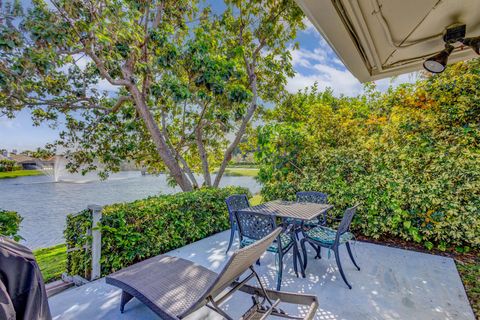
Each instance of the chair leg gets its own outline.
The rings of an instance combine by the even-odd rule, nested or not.
[[[355,266],[358,270],[359,271],[360,271],[360,267],[357,264],[352,254],[349,242],[347,240],[346,245],[346,247],[351,260]]]
[[[352,287],[347,280],[342,268],[342,267],[339,254],[339,248],[338,246],[335,248],[333,248],[337,265],[340,273],[342,277],[342,278],[349,288],[350,289],[352,289]]]
[[[303,269],[305,270],[307,266],[307,253],[305,243],[307,241],[304,237],[300,242],[302,250],[303,256]]]
[[[301,274],[302,278],[306,278],[305,272],[305,268],[303,266],[302,258],[297,244],[294,249],[295,249],[295,254],[297,255],[297,259],[299,263],[300,267]]]
[[[278,291],[280,291],[281,287],[282,278],[283,272],[283,257],[281,253],[280,252],[277,256],[279,260],[278,265],[277,286],[276,289]]]
[[[129,302],[133,297],[133,296],[125,291],[122,290],[121,302],[120,307],[120,312],[123,313],[124,313],[124,310],[125,304]]]
[[[295,245],[293,249],[292,247],[293,253],[293,263],[294,271],[296,275],[297,279],[298,278],[297,257],[297,249]]]
[[[316,252],[315,260],[316,258],[321,259],[321,246],[315,245],[313,243],[309,242],[309,243],[311,246]]]
[[[231,224],[231,229],[229,242],[228,247],[226,251],[227,254],[230,249],[232,245],[235,234],[236,229],[234,224]]]

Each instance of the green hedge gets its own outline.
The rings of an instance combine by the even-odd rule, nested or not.
[[[100,228],[102,235],[102,255],[101,259],[102,275],[106,275],[142,260],[181,247],[229,228],[228,212],[225,203],[225,198],[233,194],[242,193],[250,194],[247,189],[238,187],[229,187],[225,188],[204,188],[190,192],[183,192],[171,195],[163,195],[151,197],[129,203],[123,203],[106,206],[103,210]],[[65,235],[68,248],[76,247],[80,248],[91,243],[91,237],[85,234],[91,227],[91,214],[86,211],[78,215],[68,217]],[[89,275],[90,255],[88,251],[82,249],[68,252],[67,272],[71,274]]]
[[[328,193],[330,202],[336,206],[334,212],[340,216],[347,206],[361,203],[352,227],[357,232],[376,239],[394,238],[421,243],[428,249],[467,251],[480,248],[480,59],[451,66],[442,74],[423,79],[412,85],[404,85],[381,94],[367,86],[366,94],[357,98],[335,97],[327,92],[301,92],[293,95],[271,112],[273,120],[258,130],[259,151],[255,154],[260,167],[258,178],[263,185],[261,193],[265,200],[282,198],[292,199],[299,190],[316,190]]]
[[[66,268],[68,273],[72,275],[80,275],[88,279],[90,278],[91,260],[91,243],[92,215],[90,210],[84,210],[76,214],[67,215],[66,229],[64,231],[64,235],[67,247],[67,259]]]
[[[23,218],[16,212],[12,211],[8,211],[0,209],[0,235],[1,235],[13,238],[16,242],[23,238],[18,234],[20,226],[21,221],[22,222]]]

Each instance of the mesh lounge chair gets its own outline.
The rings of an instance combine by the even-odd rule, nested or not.
[[[163,255],[158,256],[133,265],[106,277],[106,282],[123,289],[120,309],[123,314],[126,302],[136,297],[164,320],[181,319],[189,315],[205,305],[227,319],[233,319],[218,306],[238,290],[252,296],[253,306],[243,315],[242,319],[266,319],[269,315],[293,319],[312,319],[318,306],[317,298],[315,296],[266,290],[252,266],[281,233],[281,227],[277,229],[262,239],[244,248],[234,252],[221,272],[218,274],[194,263],[184,259]],[[279,303],[287,303],[303,305],[304,316],[290,316],[279,307]],[[255,277],[259,286],[255,287],[246,283]],[[249,273],[242,280],[238,280],[248,269]]]
[[[235,216],[236,211],[250,207],[250,205],[247,196],[244,194],[237,194],[228,197],[225,201],[227,205],[227,209],[228,209],[231,228],[230,231],[230,237],[228,246],[226,252],[230,250],[234,238],[235,232],[237,228],[237,224]]]

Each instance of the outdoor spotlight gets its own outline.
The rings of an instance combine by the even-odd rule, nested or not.
[[[466,38],[460,41],[465,45],[468,46],[474,50],[479,56],[480,54],[480,36],[475,37],[467,38]]]
[[[451,44],[446,44],[444,50],[433,56],[424,61],[423,65],[426,70],[433,73],[440,73],[444,71],[446,67],[448,60],[449,55],[450,55],[454,48]]]

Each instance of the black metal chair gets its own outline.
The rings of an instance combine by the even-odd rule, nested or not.
[[[277,228],[276,220],[274,217],[254,212],[238,210],[235,214],[240,237],[240,248],[245,247],[263,238]],[[297,243],[294,238],[293,232],[290,231],[290,227],[284,227],[283,231],[269,247],[266,251],[275,253],[278,259],[277,288],[280,291],[283,271],[283,259],[285,255],[290,249],[294,248],[293,259],[294,270],[298,278],[297,261],[296,251],[297,253]]]
[[[226,203],[229,214],[229,218],[231,227],[230,238],[227,250],[225,251],[227,252],[230,250],[235,234],[237,228],[237,224],[235,216],[236,211],[250,207],[249,201],[248,200],[247,195],[243,194],[237,194],[228,197],[225,201]]]
[[[328,204],[328,198],[327,194],[321,192],[313,191],[302,191],[296,193],[296,202],[306,202],[322,204]],[[320,216],[316,219],[304,222],[304,226],[308,227],[312,227],[321,226],[326,224],[327,215],[325,211],[323,218],[323,222]]]
[[[304,269],[306,269],[307,263],[307,255],[305,243],[307,242],[313,245],[326,248],[334,251],[336,262],[340,273],[344,281],[351,290],[352,287],[347,280],[342,268],[339,253],[339,247],[341,244],[345,244],[350,258],[353,263],[358,270],[360,269],[353,257],[350,246],[349,241],[353,239],[353,235],[349,231],[350,225],[358,205],[347,209],[346,210],[337,230],[332,229],[324,226],[319,226],[309,229],[305,229],[303,232],[303,236],[301,243],[304,261]],[[318,250],[316,257],[321,258]]]

